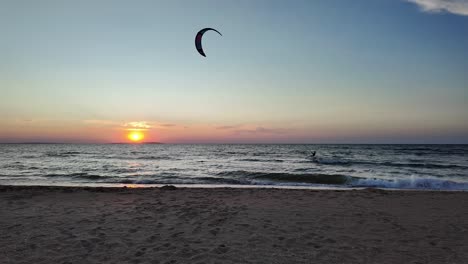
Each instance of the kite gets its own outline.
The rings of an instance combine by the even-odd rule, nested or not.
[[[203,50],[202,45],[202,37],[205,32],[211,30],[216,32],[220,35],[222,36],[222,34],[218,31],[216,29],[210,28],[205,28],[201,30],[197,33],[197,34],[195,38],[195,45],[197,50],[202,56],[206,57],[206,56]]]

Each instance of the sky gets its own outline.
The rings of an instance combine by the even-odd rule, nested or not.
[[[261,0],[218,1],[91,0],[0,0],[0,142],[58,142],[93,143],[127,142],[130,131],[142,131],[145,140],[169,143],[468,143],[468,0],[293,0],[289,1]],[[204,27],[211,27],[221,31],[223,37],[212,31],[204,35],[203,42],[206,58],[197,53],[194,43],[195,34]]]

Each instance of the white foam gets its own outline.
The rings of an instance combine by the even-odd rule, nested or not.
[[[352,186],[367,187],[387,188],[402,189],[415,189],[438,190],[468,190],[468,182],[460,182],[444,180],[437,178],[428,178],[416,177],[414,175],[406,179],[394,179],[396,180],[378,179],[375,178],[371,179],[357,179],[355,182],[354,180]]]

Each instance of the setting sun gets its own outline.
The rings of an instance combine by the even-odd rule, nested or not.
[[[144,134],[142,132],[138,131],[131,131],[128,135],[128,139],[134,142],[139,142],[144,139]]]

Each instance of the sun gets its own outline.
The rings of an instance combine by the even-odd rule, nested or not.
[[[144,134],[140,131],[131,131],[127,136],[130,141],[135,142],[141,142],[144,138]]]

